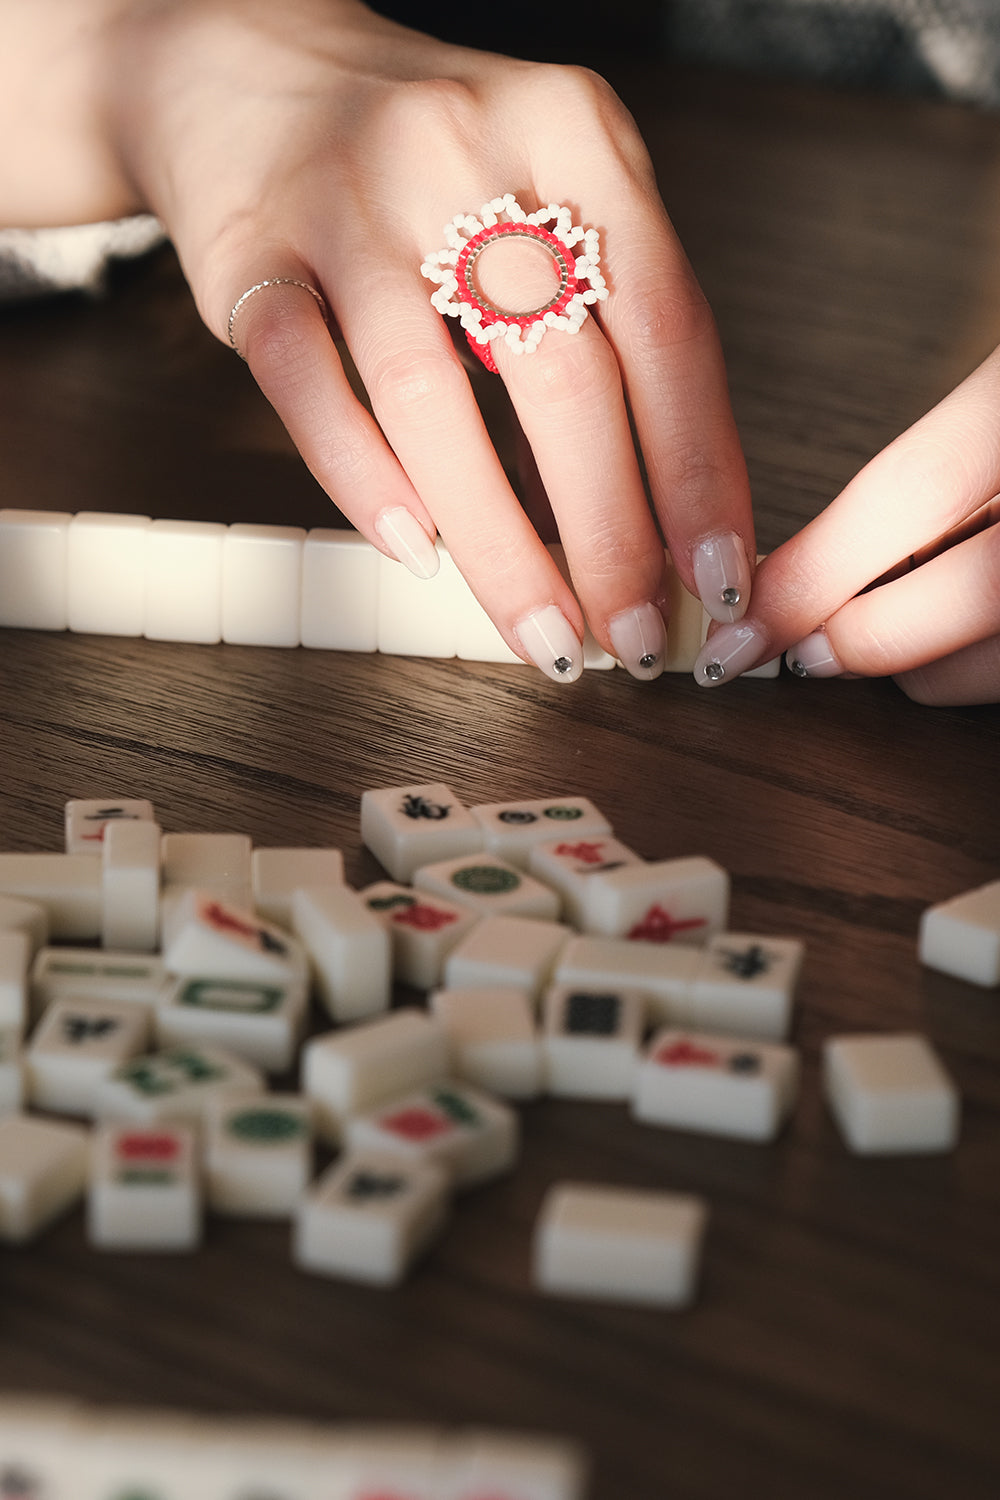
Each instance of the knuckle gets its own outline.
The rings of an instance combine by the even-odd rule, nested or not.
[[[366,372],[366,386],[374,409],[380,418],[427,423],[439,421],[458,400],[465,377],[456,361],[449,353],[423,348],[414,348],[402,351],[387,351]]]
[[[687,344],[715,334],[715,323],[708,301],[692,274],[678,273],[665,283],[631,285],[616,292],[621,301],[617,310],[628,332],[636,358],[644,361],[656,358]]]
[[[550,418],[564,417],[575,426],[582,420],[589,423],[595,411],[607,411],[609,403],[621,400],[621,385],[618,367],[606,343],[571,334],[556,335],[552,333],[535,353],[511,357],[516,361],[510,378],[519,398],[531,412],[543,413]]]

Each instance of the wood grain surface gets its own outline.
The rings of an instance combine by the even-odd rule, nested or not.
[[[461,1198],[448,1231],[404,1287],[389,1294],[304,1275],[291,1268],[287,1227],[211,1220],[203,1250],[189,1258],[89,1252],[78,1211],[28,1249],[0,1252],[0,1389],[232,1413],[477,1423],[574,1435],[593,1457],[592,1500],[845,1500],[994,1500],[1000,1489],[997,1410],[1000,1267],[1000,997],[920,968],[914,953],[923,906],[1000,874],[1000,708],[931,710],[912,705],[888,682],[745,681],[708,693],[678,675],[640,686],[622,672],[589,674],[568,689],[525,667],[6,632],[0,642],[0,849],[58,849],[67,797],[150,796],[167,830],[246,831],[258,844],[339,844],[353,884],[379,874],[358,836],[359,795],[367,786],[442,779],[467,803],[575,791],[594,798],[625,842],[648,858],[706,853],[733,872],[733,927],[807,940],[795,1038],[805,1061],[801,1102],[780,1141],[765,1147],[635,1125],[624,1106],[542,1100],[523,1108],[523,1161],[515,1174]],[[850,96],[635,65],[615,77],[653,149],[664,195],[718,317],[754,485],[762,548],[771,549],[827,501],[866,458],[943,394],[1000,340],[1000,119],[954,106]],[[101,302],[71,299],[0,313],[0,504],[330,525],[330,511],[239,362],[202,329],[169,249],[120,273]],[[690,1311],[667,1313],[541,1298],[528,1283],[531,1227],[546,1186],[562,1178],[697,1191],[711,1205],[702,1288]],[[824,1037],[849,1030],[922,1030],[938,1046],[964,1097],[961,1144],[950,1156],[863,1160],[846,1151],[819,1095],[818,1062]],[[502,445],[504,413],[495,388],[484,393]]]

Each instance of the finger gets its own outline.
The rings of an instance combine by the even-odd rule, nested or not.
[[[895,676],[896,682],[912,700],[930,706],[960,706],[1000,702],[1000,633],[987,640],[976,643],[921,667]]]
[[[1000,634],[1000,527],[994,526],[954,546],[902,578],[856,597],[831,616],[820,632],[814,632],[789,650],[788,659],[793,671],[802,676],[833,676],[845,671],[874,677],[908,672]]]
[[[237,299],[228,323],[232,343],[245,358],[257,382],[281,418],[304,461],[335,504],[372,543],[422,577],[431,577],[438,567],[434,523],[376,424],[352,391],[325,322],[323,309],[314,295],[298,283],[311,281],[305,272],[292,276],[270,279],[270,284],[249,282],[257,291]]]
[[[714,633],[695,662],[695,678],[704,685],[726,681],[802,640],[879,577],[958,527],[1000,490],[1000,430],[995,417],[1000,393],[1000,351],[996,352],[933,410],[875,457],[821,514],[764,561],[755,576],[753,604],[748,618]],[[951,648],[943,643],[936,656]]]

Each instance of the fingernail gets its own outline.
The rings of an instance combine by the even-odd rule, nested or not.
[[[439,555],[433,542],[410,510],[403,506],[381,511],[375,522],[376,531],[394,557],[403,564],[418,578],[429,579],[437,573],[440,563]]]
[[[581,674],[583,662],[582,643],[559,608],[553,604],[535,611],[516,623],[514,630],[520,642],[531,658],[544,674],[556,682],[574,682]]]
[[[653,680],[663,672],[666,643],[666,631],[662,616],[653,603],[647,603],[620,614],[608,621],[608,630],[616,657],[632,676],[640,680]]]
[[[697,589],[705,609],[712,618],[723,623],[734,623],[742,618],[748,606],[751,582],[750,566],[742,539],[734,531],[706,539],[695,548],[693,556],[693,567]]]
[[[843,675],[844,668],[833,652],[825,632],[818,630],[810,634],[786,652],[786,662],[792,673],[798,676],[822,678]]]
[[[738,677],[744,671],[766,659],[767,643],[765,636],[754,625],[724,625],[703,646],[694,664],[694,676],[702,686],[715,686]]]

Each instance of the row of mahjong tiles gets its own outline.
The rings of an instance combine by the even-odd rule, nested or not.
[[[437,545],[439,569],[431,579],[416,577],[353,531],[254,524],[156,520],[144,516],[0,509],[0,626],[138,637],[167,641],[310,648],[522,664],[480,606],[441,541]],[[690,672],[707,633],[709,618],[699,601],[682,586],[667,557],[667,586],[671,616],[664,670]],[[584,667],[609,670],[617,663],[587,632],[584,642]],[[781,667],[776,659],[745,676],[774,677]],[[564,549],[555,543],[549,550],[565,575]]]
[[[295,1259],[306,1268],[395,1282],[443,1224],[450,1193],[512,1167],[518,1148],[517,1116],[507,1103],[548,1091],[578,1097],[630,1100],[637,1120],[758,1140],[772,1139],[794,1105],[799,1066],[786,1037],[801,953],[794,942],[725,933],[728,879],[710,860],[643,862],[617,842],[606,820],[586,799],[570,797],[465,810],[444,785],[376,789],[362,797],[362,838],[396,878],[357,894],[344,885],[338,851],[251,851],[234,863],[234,835],[160,835],[150,802],[70,802],[66,808],[66,854],[6,857],[112,867],[121,837],[151,836],[160,873],[186,871],[196,888],[165,879],[160,900],[169,930],[162,959],[42,946],[44,927],[59,902],[40,912],[28,881],[0,909],[0,950],[21,955],[21,999],[15,974],[3,990],[16,1033],[25,1018],[28,962],[32,1003],[43,1011],[26,1052],[30,1106],[98,1117],[92,1152],[87,1128],[13,1113],[4,1121],[7,1237],[26,1239],[88,1189],[88,1220],[94,1244],[194,1246],[200,1237],[202,1195],[215,1211],[293,1217]],[[683,1303],[692,1297],[706,1207],[694,1198],[562,1183],[554,1187],[539,1217],[534,1240],[535,1284],[550,1291]],[[932,1049],[920,1036],[830,1038],[824,1054],[826,1093],[848,1144],[858,1151],[944,1150],[956,1141],[958,1097]],[[585,891],[622,880],[631,896],[641,873],[662,882],[616,916],[619,936],[576,936],[547,909],[528,916],[489,904],[539,892],[524,866],[559,851],[578,920],[607,909]],[[264,1069],[286,1068],[300,1042],[307,992],[305,952],[335,1028],[311,1037],[302,1050],[302,1097],[267,1096]],[[393,933],[405,978],[438,985],[428,1010],[388,1010]],[[425,855],[444,852],[448,840],[466,840],[466,851],[442,863],[452,878],[453,903],[420,884]],[[311,1129],[343,1156],[310,1188]],[[150,1034],[149,988],[161,1052],[139,1056]],[[40,1164],[36,1183],[13,1170],[19,1158]],[[234,907],[228,898],[249,881],[256,898]],[[294,935],[256,913],[290,914]],[[573,830],[570,838],[546,839],[553,823]],[[362,959],[344,955],[360,933]]]

